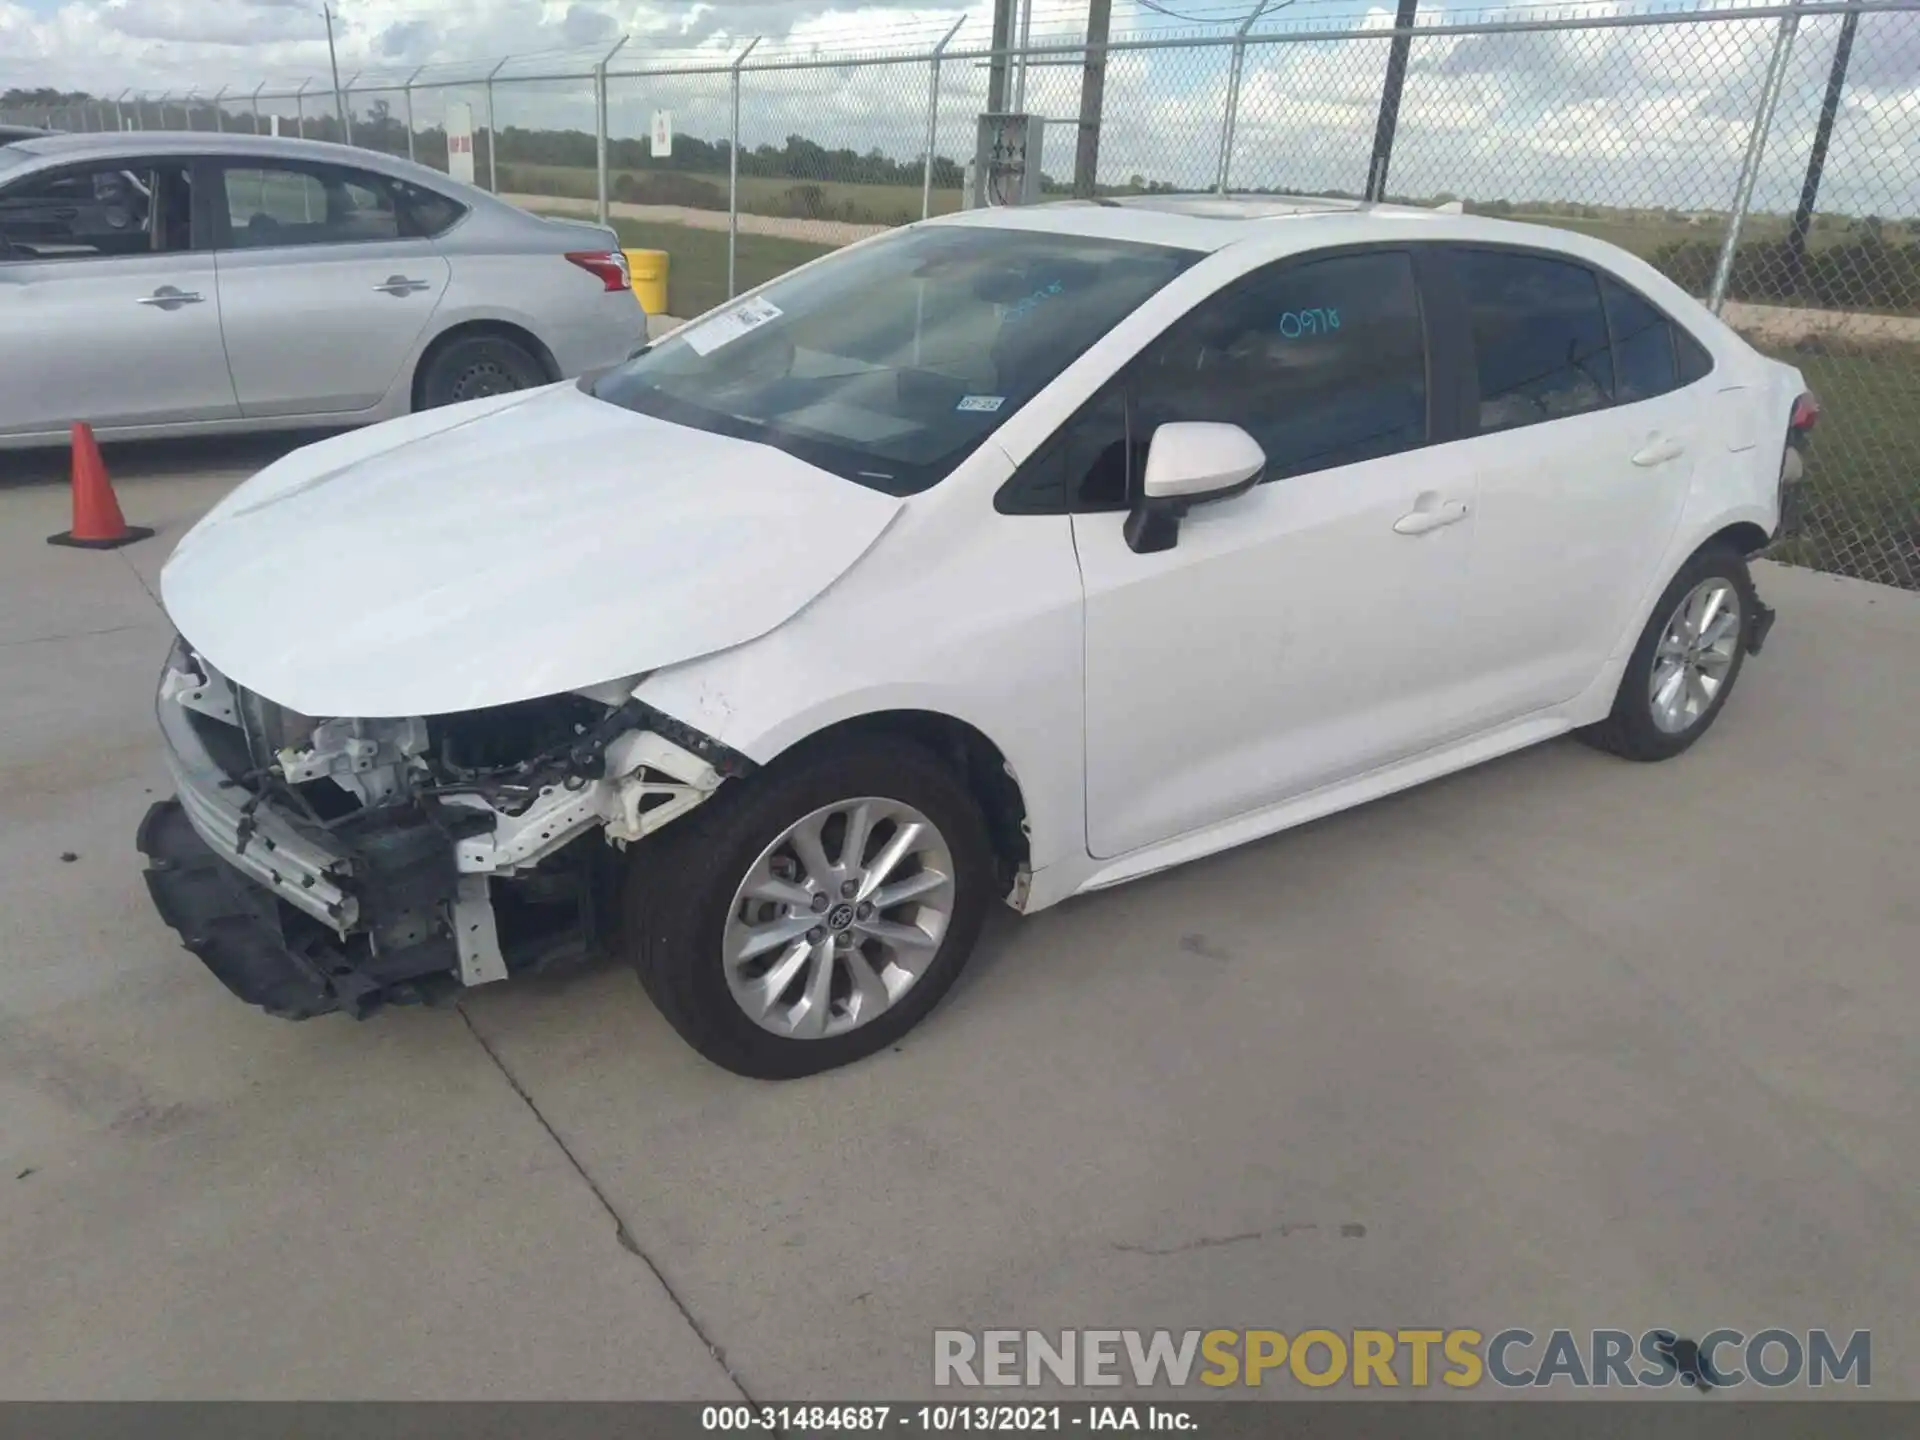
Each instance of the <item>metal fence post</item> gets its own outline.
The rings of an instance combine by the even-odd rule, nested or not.
[[[251,98],[252,133],[258,135],[261,130],[260,97],[264,87],[264,82],[255,88]]]
[[[296,128],[298,138],[304,139],[304,103],[303,98],[305,90],[311,82],[310,79],[302,81],[294,96],[296,103]]]
[[[922,220],[930,216],[931,177],[936,147],[941,66],[943,54],[951,41],[965,22],[965,17],[957,18],[930,55],[930,76],[926,141],[923,164]]]
[[[489,191],[497,195],[499,191],[497,162],[498,140],[495,116],[494,78],[507,62],[503,57],[488,74],[485,83],[485,99],[486,127],[488,138],[488,161]]]
[[[127,129],[123,107],[123,102],[130,90],[124,90],[113,102],[116,130],[123,132]]]
[[[737,267],[736,263],[739,216],[738,191],[738,158],[740,142],[740,111],[741,67],[761,38],[756,35],[730,66],[731,126],[730,130],[729,171],[728,300],[737,293]]]
[[[610,224],[608,158],[609,138],[607,68],[610,61],[627,42],[629,36],[623,35],[596,65],[593,76],[595,97],[596,139],[597,214],[600,225]]]
[[[1032,0],[1020,0],[1021,20],[1019,39],[1020,55],[1014,82],[1015,90],[1013,104],[1013,113],[1025,113],[1027,73],[1030,59],[1029,53],[1032,16]]]
[[[213,102],[215,109],[215,130],[224,132],[224,121],[223,98],[229,86],[222,86],[215,96]]]
[[[1416,19],[1418,0],[1399,0],[1383,85],[1374,143],[1366,184],[1365,199],[1377,203],[1385,200],[1388,173],[1401,103],[1412,34]]]
[[[194,128],[192,107],[197,93],[197,87],[190,87],[183,100],[183,113],[186,129],[191,132]]]
[[[422,65],[409,75],[403,86],[404,105],[407,130],[407,154],[410,161],[415,161],[415,118],[413,102],[413,83],[426,66]]]
[[[356,72],[338,92],[341,109],[344,143],[350,146],[354,144],[352,116],[352,91],[362,72]]]
[[[1805,292],[1807,244],[1837,113],[1842,102],[1860,11],[1857,5],[1849,8],[1843,17],[1816,126],[1799,200],[1792,219],[1788,239],[1789,286],[1795,295]]]
[[[1707,302],[1710,309],[1718,315],[1723,305],[1740,236],[1764,154],[1767,137],[1782,87],[1798,22],[1796,13],[1781,18],[1733,199],[1728,226],[1712,278]]]
[[[1216,176],[1215,192],[1223,195],[1227,192],[1237,121],[1237,112],[1243,72],[1246,34],[1266,7],[1262,6],[1249,13],[1236,31],[1231,51],[1229,79]]]

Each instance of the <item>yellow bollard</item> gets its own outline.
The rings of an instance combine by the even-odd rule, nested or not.
[[[632,288],[645,313],[650,316],[667,314],[669,257],[663,250],[629,249],[624,251],[630,266]]]

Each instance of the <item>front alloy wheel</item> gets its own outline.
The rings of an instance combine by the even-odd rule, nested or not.
[[[919,810],[898,801],[868,796],[819,807],[782,831],[758,856],[735,892],[722,940],[722,959],[732,996],[752,1022],[776,1034],[809,1040],[838,1035],[875,1020],[907,994],[921,977],[946,935],[954,904],[953,857],[939,829]]]
[[[649,996],[680,1035],[705,1057],[736,1073],[761,1078],[794,1078],[842,1065],[892,1045],[933,1008],[965,963],[981,927],[996,871],[980,809],[955,769],[918,743],[868,732],[809,745],[745,779],[730,781],[706,804],[629,851],[625,909],[626,945]]]

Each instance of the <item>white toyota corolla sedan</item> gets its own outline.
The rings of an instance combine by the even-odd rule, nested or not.
[[[289,1018],[420,1001],[604,952],[627,956],[670,1023],[707,1058],[748,1076],[797,1077],[877,1051],[922,1019],[956,978],[995,899],[1026,913],[1265,835],[1572,730],[1635,760],[1674,757],[1708,729],[1770,625],[1745,563],[1779,531],[1817,408],[1793,369],[1765,358],[1645,263],[1589,237],[1453,214],[1294,200],[1158,197],[964,213],[881,235],[790,273],[598,376],[404,418],[299,450],[236,489],[185,538],[163,571],[163,599],[179,634],[157,705],[176,790],[141,826],[153,899],[190,948],[239,996]]]

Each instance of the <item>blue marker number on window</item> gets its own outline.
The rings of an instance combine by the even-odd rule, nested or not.
[[[1333,308],[1318,308],[1283,312],[1279,321],[1279,329],[1282,337],[1291,339],[1337,331],[1340,327],[1339,311]]]

